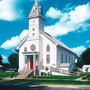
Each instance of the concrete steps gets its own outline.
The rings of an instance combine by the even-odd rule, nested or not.
[[[22,72],[21,70],[17,76],[17,78],[22,79],[27,78],[28,74],[27,72],[23,70]]]

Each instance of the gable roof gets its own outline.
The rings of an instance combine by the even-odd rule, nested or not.
[[[71,49],[62,42],[56,39],[47,33],[43,31],[40,32],[44,35],[55,44],[60,46],[66,49],[74,54],[75,54]]]
[[[27,39],[29,36],[29,34],[28,34],[23,38],[22,39],[16,48],[18,50]]]
[[[56,39],[44,31],[40,31],[41,33],[42,34],[55,44],[60,46],[66,49],[76,55],[71,49],[62,42]],[[29,36],[29,34],[27,34],[21,41],[18,45],[16,49],[18,50],[23,44],[27,39]]]

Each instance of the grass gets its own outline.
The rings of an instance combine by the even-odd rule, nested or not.
[[[84,72],[86,73],[81,73],[80,76],[90,76],[90,72]]]
[[[32,79],[67,79],[71,80],[79,78],[78,76],[33,76]]]
[[[58,85],[90,85],[90,76],[89,78],[88,76],[88,81],[76,81],[75,79],[79,78],[80,77],[88,75],[89,76],[90,74],[90,73],[81,73],[80,76],[32,76],[31,78],[27,79],[22,79],[8,80],[2,80],[4,79],[0,80],[0,82],[5,83],[3,82],[10,83],[24,84],[36,85],[41,84],[45,84]],[[0,72],[0,77],[5,77],[13,75],[15,75],[15,72],[2,72],[1,74]]]
[[[14,72],[0,72],[0,78],[11,77],[11,76],[15,76],[17,74]]]
[[[87,79],[90,80],[90,77]]]
[[[21,80],[15,79],[17,80],[7,81],[10,83],[25,84],[29,84],[34,85],[45,84],[58,85],[90,85],[90,81],[82,81],[68,80],[39,80],[25,79],[19,79]]]

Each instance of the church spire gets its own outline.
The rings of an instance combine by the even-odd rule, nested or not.
[[[42,17],[43,18],[41,10],[41,7],[39,5],[38,0],[36,0],[33,6],[28,18],[29,18]]]

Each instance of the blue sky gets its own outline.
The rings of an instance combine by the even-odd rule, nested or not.
[[[45,31],[53,36],[64,43],[69,47],[75,52],[79,55],[80,53],[88,47],[90,47],[90,1],[88,0],[39,0],[39,2],[42,7],[43,14],[45,18],[45,24],[44,29]],[[1,0],[0,3],[0,40],[0,53],[3,57],[3,61],[6,62],[7,62],[7,58],[11,53],[16,52],[14,50],[20,41],[28,32],[28,18],[27,18],[34,3],[34,0]]]

